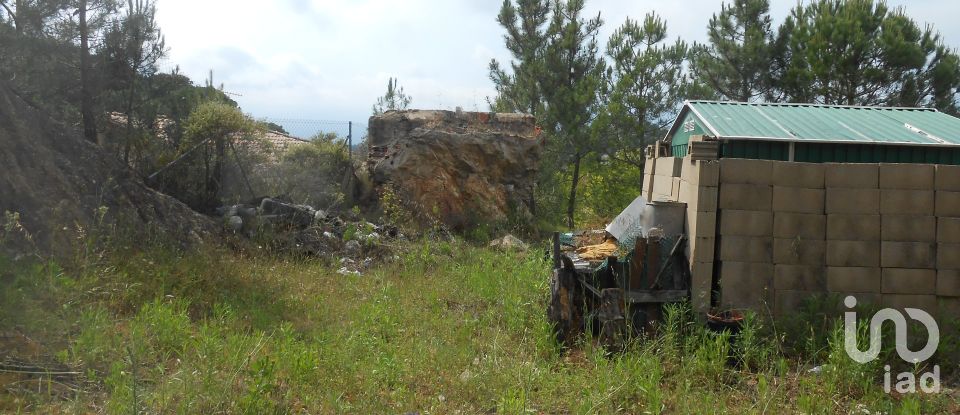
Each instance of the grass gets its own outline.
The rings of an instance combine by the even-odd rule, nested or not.
[[[74,368],[82,374],[68,378],[41,376],[10,378],[0,392],[0,411],[46,413],[433,413],[853,413],[922,413],[957,412],[955,396],[886,396],[876,368],[857,368],[842,356],[842,342],[828,341],[821,357],[806,359],[785,354],[759,319],[752,319],[733,354],[742,362],[739,368],[728,365],[730,339],[703,331],[685,306],[671,308],[659,338],[633,341],[623,353],[609,355],[586,338],[578,349],[564,352],[555,344],[546,316],[548,263],[538,254],[503,253],[461,242],[426,240],[409,244],[393,259],[360,276],[338,275],[336,264],[219,249],[185,254],[160,248],[89,255],[62,265],[0,259],[0,333],[20,333],[19,346],[6,348],[23,359]],[[806,372],[812,363],[828,365],[820,375]],[[22,347],[24,343],[39,344],[37,351]]]

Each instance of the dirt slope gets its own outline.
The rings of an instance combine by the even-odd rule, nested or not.
[[[119,224],[122,229],[132,230],[136,235],[152,235],[175,240],[188,247],[215,233],[217,228],[212,220],[193,211],[179,201],[148,188],[120,161],[102,151],[97,145],[87,142],[63,125],[22,99],[6,84],[0,82],[0,212],[18,212],[23,226],[32,236],[33,244],[43,253],[61,253],[68,249],[70,239],[75,240],[79,227],[88,233],[92,228],[103,229],[104,225]],[[107,209],[103,220],[98,220],[98,210]],[[0,226],[9,220],[0,216]]]

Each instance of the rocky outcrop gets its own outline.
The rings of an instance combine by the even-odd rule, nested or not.
[[[454,229],[462,229],[477,223],[501,222],[514,215],[529,216],[536,174],[544,144],[532,115],[414,110],[389,112],[370,118],[368,140],[369,150],[367,164],[374,185],[380,188],[390,184],[417,214],[438,220]]]
[[[116,224],[140,242],[151,236],[178,241],[184,245],[195,244],[219,229],[212,220],[193,211],[179,201],[148,188],[129,168],[96,145],[86,141],[68,127],[52,119],[43,111],[27,103],[5,84],[0,83],[0,213],[9,212],[18,214],[23,230],[17,232],[30,234],[30,248],[53,253],[64,251],[81,234]]]

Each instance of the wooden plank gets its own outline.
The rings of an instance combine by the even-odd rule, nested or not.
[[[639,238],[636,241],[634,251],[631,259],[630,266],[629,284],[625,288],[628,290],[641,288],[645,270],[647,245],[645,239]]]
[[[645,267],[647,271],[645,277],[641,286],[635,288],[646,287],[650,287],[655,281],[657,274],[660,270],[662,265],[661,261],[660,246],[660,238],[650,238],[647,241],[647,251]]]
[[[553,249],[553,265],[555,269],[560,268],[561,262],[560,257],[561,253],[560,244],[560,232],[554,232],[553,235],[552,247]]]

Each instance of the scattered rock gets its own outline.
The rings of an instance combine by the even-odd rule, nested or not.
[[[341,267],[337,272],[338,274],[345,275],[351,275],[358,276],[362,275],[359,271],[348,269],[350,268],[345,267]]]
[[[244,222],[240,216],[230,216],[227,221],[227,228],[236,233],[242,231]]]
[[[528,249],[528,245],[518,238],[510,234],[508,234],[503,237],[492,241],[488,246],[492,247],[507,251],[525,251]]]
[[[360,253],[361,247],[360,243],[356,240],[349,240],[344,246],[344,250],[347,254],[352,256]]]

